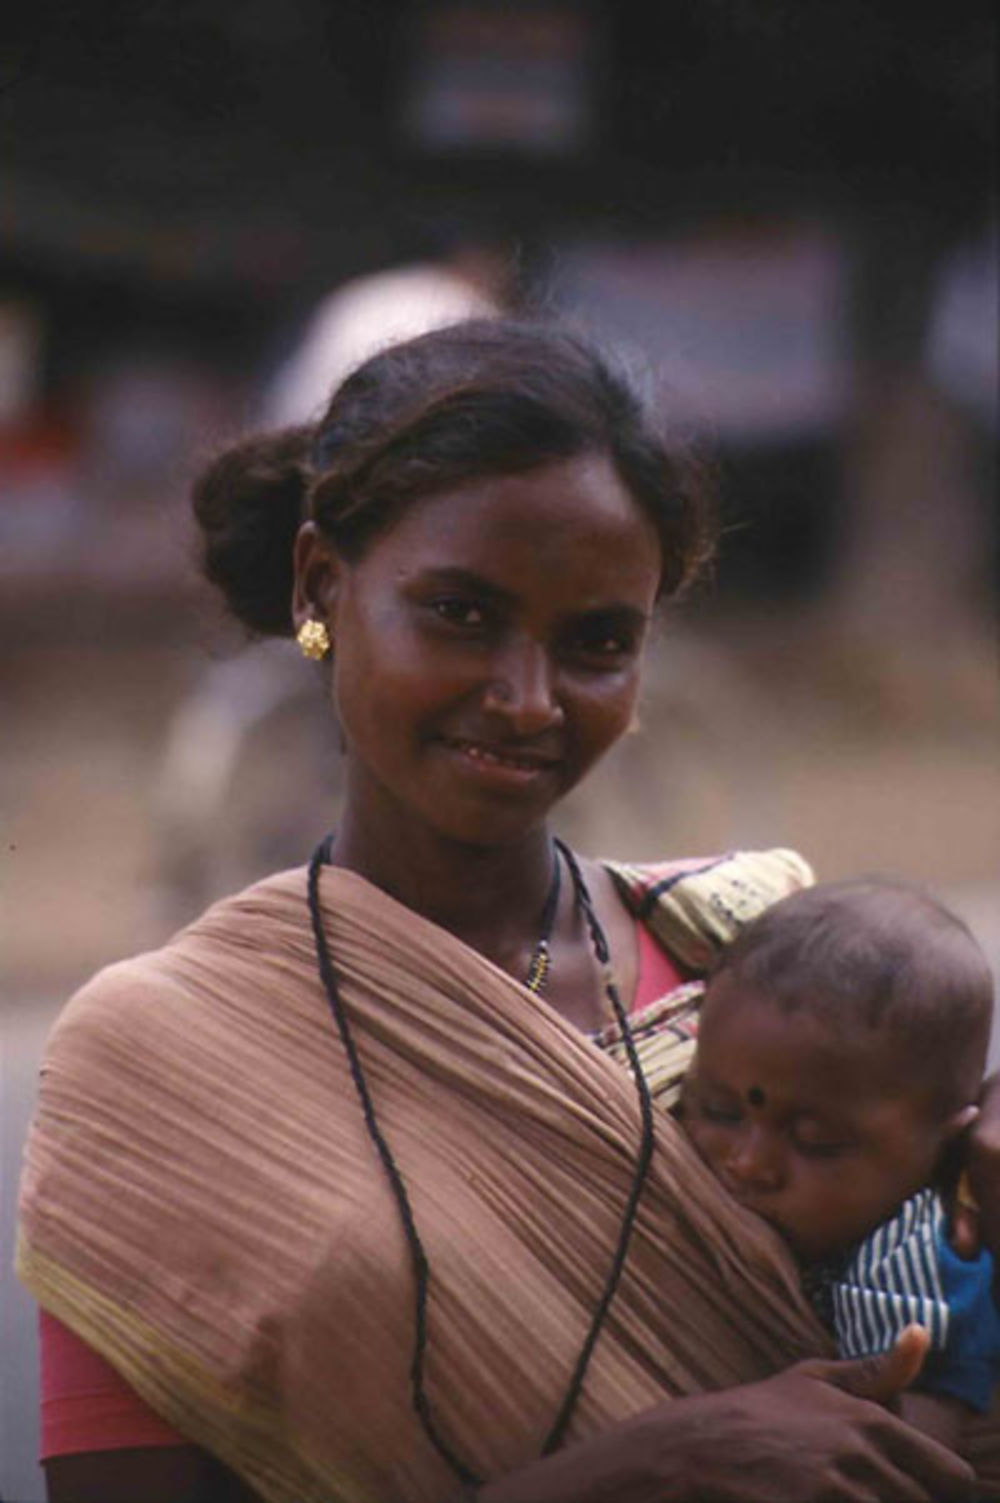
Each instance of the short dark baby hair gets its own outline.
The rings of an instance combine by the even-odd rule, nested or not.
[[[782,899],[745,927],[718,958],[708,983],[722,976],[789,1013],[805,1008],[842,1035],[876,1034],[898,1054],[901,1076],[926,1093],[932,1108],[945,1116],[977,1097],[985,1065],[992,1018],[993,980],[985,955],[965,924],[927,891],[899,882],[875,878],[815,885]]]

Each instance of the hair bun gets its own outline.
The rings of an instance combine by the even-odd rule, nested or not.
[[[203,569],[207,578],[221,590],[231,611],[253,633],[269,636],[292,635],[293,542],[301,522],[310,469],[309,461],[316,430],[308,425],[252,437],[226,449],[202,471],[193,488],[192,507],[203,536]]]

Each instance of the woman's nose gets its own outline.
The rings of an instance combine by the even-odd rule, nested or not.
[[[748,1130],[740,1134],[731,1147],[726,1162],[726,1170],[732,1181],[747,1189],[774,1190],[781,1185],[783,1177],[782,1158],[780,1146],[771,1135],[752,1125]]]
[[[493,663],[491,677],[484,695],[484,707],[504,718],[514,733],[520,736],[536,735],[562,723],[564,712],[558,696],[555,667],[547,650],[536,642],[521,640],[510,644]]]

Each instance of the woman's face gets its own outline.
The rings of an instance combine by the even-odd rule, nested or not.
[[[334,637],[334,695],[346,745],[348,812],[404,839],[429,835],[483,845],[513,842],[536,826],[625,730],[633,713],[643,646],[657,591],[661,561],[657,532],[602,455],[584,455],[525,473],[477,479],[413,503],[355,565],[344,564],[317,535],[299,546],[300,579],[319,581],[309,593],[331,624]]]

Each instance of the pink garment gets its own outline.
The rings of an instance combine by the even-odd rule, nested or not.
[[[683,984],[686,980],[669,957],[660,947],[644,924],[637,922],[638,950],[638,972],[635,996],[630,1010],[635,1013]]]
[[[54,1317],[41,1310],[39,1326],[41,1361],[41,1461],[60,1455],[132,1448],[156,1448],[188,1445],[186,1438],[171,1428],[137,1396],[112,1367]],[[632,1010],[638,1010],[680,985],[685,980],[642,923],[637,923],[638,949],[638,979]]]
[[[39,1330],[41,1362],[41,1461],[60,1455],[138,1447],[182,1446],[189,1443],[168,1425],[132,1391],[116,1371],[59,1321],[44,1311],[40,1311]]]

